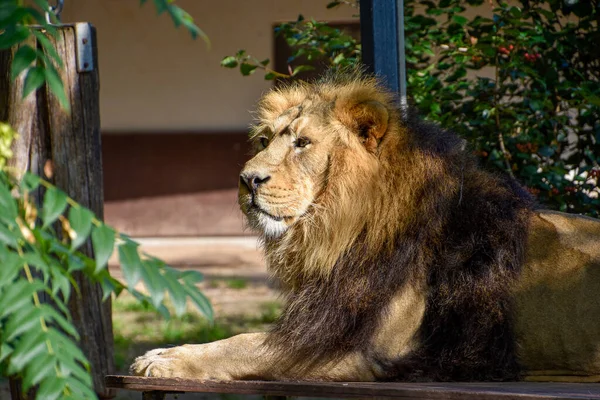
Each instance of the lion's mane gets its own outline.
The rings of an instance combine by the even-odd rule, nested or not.
[[[267,119],[306,96],[323,99],[323,108],[329,110],[322,129],[337,129],[340,124],[351,125],[356,104],[372,101],[384,105],[390,115],[385,134],[377,146],[375,163],[358,154],[338,151],[329,155],[329,166],[324,189],[307,215],[276,240],[265,239],[266,259],[276,278],[280,280],[286,301],[282,315],[270,333],[267,345],[280,347],[296,366],[333,361],[352,351],[364,351],[378,329],[393,296],[415,282],[426,282],[426,308],[423,322],[419,330],[419,347],[399,360],[383,360],[376,354],[367,354],[373,361],[387,371],[390,379],[480,380],[517,378],[519,371],[510,313],[509,290],[523,264],[528,222],[533,201],[514,181],[480,170],[462,139],[438,126],[423,122],[411,113],[401,114],[393,96],[374,79],[361,73],[333,74],[313,84],[297,84],[275,90],[265,96],[259,108],[259,118]]]

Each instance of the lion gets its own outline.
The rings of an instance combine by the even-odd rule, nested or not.
[[[268,268],[280,285],[284,301],[283,313],[269,332],[243,334],[212,343],[153,350],[135,360],[130,372],[144,376],[228,380],[386,381],[484,381],[489,380],[600,381],[600,222],[591,218],[541,210],[523,188],[512,179],[481,170],[463,140],[452,133],[400,110],[392,94],[373,77],[358,72],[330,75],[315,83],[298,83],[270,90],[260,101],[251,139],[256,151],[240,173],[239,203],[250,227],[260,235]]]

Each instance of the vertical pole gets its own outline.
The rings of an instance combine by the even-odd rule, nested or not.
[[[89,25],[89,37],[79,38],[75,25],[62,25],[57,28],[57,37],[48,36],[65,64],[59,71],[71,108],[70,114],[63,110],[55,97],[44,87],[22,100],[23,75],[12,83],[9,76],[10,64],[17,48],[0,52],[0,106],[0,120],[8,122],[20,134],[13,147],[12,166],[21,171],[28,170],[43,177],[45,168],[51,167],[54,183],[82,205],[92,210],[99,218],[103,218],[103,188],[99,104],[99,80],[95,30]],[[94,387],[100,398],[114,397],[114,391],[106,388],[103,377],[114,372],[113,340],[110,299],[102,303],[102,290],[99,285],[90,283],[82,274],[76,273],[75,280],[82,296],[73,293],[68,304],[74,323],[81,337],[80,346],[90,362]],[[86,55],[87,67],[84,71],[78,61],[81,57],[83,46],[88,46]],[[89,256],[93,257],[92,245],[88,242],[81,250]],[[41,48],[32,37],[30,45]],[[41,192],[37,197],[41,201]]]
[[[398,41],[397,45],[398,51],[398,60],[399,82],[399,92],[401,107],[406,108],[408,104],[407,95],[407,88],[406,65],[405,58],[404,15],[404,0],[397,0],[397,29]]]
[[[360,7],[361,39],[362,45],[362,60],[368,70],[381,78],[390,90],[399,94],[402,104],[406,104],[406,74],[405,70],[403,0],[360,0]]]

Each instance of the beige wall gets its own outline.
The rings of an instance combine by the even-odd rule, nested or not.
[[[273,38],[272,27],[274,22],[296,19],[298,14],[325,20],[349,20],[357,11],[346,6],[332,11],[326,9],[327,0],[224,0],[214,1],[178,0],[178,4],[193,15],[197,23],[210,37],[211,45],[209,50],[202,40],[192,40],[183,28],[175,29],[168,15],[157,17],[151,0],[140,9],[139,0],[78,0],[66,2],[62,18],[64,22],[88,21],[97,26],[101,80],[101,119],[103,132],[118,131],[189,131],[227,131],[245,129],[251,120],[249,113],[260,94],[270,86],[257,71],[256,76],[242,77],[239,72],[220,67],[220,60],[242,48],[259,57],[272,57]]]

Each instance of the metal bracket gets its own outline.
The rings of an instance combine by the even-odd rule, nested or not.
[[[77,70],[79,73],[84,72],[89,72],[94,70],[94,65],[95,61],[93,56],[92,29],[91,24],[87,23],[75,23],[76,43],[77,65]]]

